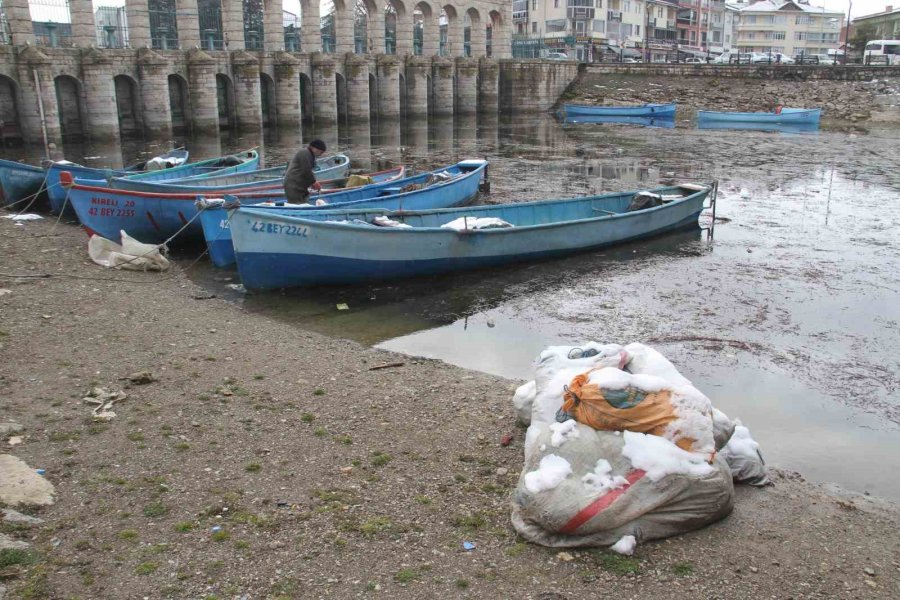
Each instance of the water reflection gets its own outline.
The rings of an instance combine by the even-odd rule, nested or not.
[[[729,130],[760,131],[777,132],[789,134],[812,133],[819,133],[819,123],[787,123],[783,124],[771,123],[764,123],[715,121],[699,120],[697,124],[698,129],[721,130]]]
[[[671,129],[675,127],[675,122],[674,117],[667,118],[657,117],[621,116],[575,116],[565,118],[564,123],[569,124],[624,124],[641,126],[655,128],[666,128]]]

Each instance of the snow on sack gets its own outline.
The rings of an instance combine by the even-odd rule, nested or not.
[[[548,455],[543,457],[537,470],[527,473],[524,478],[524,485],[528,491],[534,494],[544,491],[556,488],[572,471],[569,462],[563,458],[555,455]]]
[[[721,453],[729,465],[734,481],[745,483],[756,486],[763,486],[769,484],[764,460],[760,451],[759,445],[752,437],[748,428],[738,422],[734,429],[734,433]]]

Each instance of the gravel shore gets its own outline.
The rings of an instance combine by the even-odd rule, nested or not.
[[[516,382],[309,333],[244,310],[195,286],[185,275],[186,261],[164,274],[105,271],[89,261],[81,228],[47,219],[19,226],[0,218],[0,334],[0,420],[22,424],[22,444],[2,447],[44,473],[57,489],[55,505],[20,510],[44,520],[39,524],[0,522],[0,532],[32,546],[0,566],[0,598],[44,598],[120,599],[147,598],[426,598],[439,597],[567,599],[592,598],[900,598],[900,512],[895,504],[872,497],[845,494],[806,482],[802,475],[773,468],[774,487],[737,489],[734,513],[719,523],[691,534],[640,546],[631,559],[601,549],[560,551],[521,542],[509,523],[509,501],[521,468],[524,430],[516,426],[510,401]],[[95,386],[127,393],[109,424],[95,422],[82,398]],[[514,441],[504,448],[499,441],[510,432]]]

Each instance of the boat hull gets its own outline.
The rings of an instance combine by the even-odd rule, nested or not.
[[[656,117],[665,116],[674,117],[676,112],[676,103],[668,103],[666,104],[648,104],[637,106],[598,106],[571,104],[564,104],[562,109],[567,119],[576,116],[623,116],[646,117]]]
[[[675,121],[673,116],[666,115],[655,117],[629,116],[607,116],[585,115],[575,115],[565,118],[565,123],[569,124],[590,123],[613,124],[628,124],[656,128],[675,128]]]
[[[698,122],[721,122],[744,123],[787,124],[816,124],[820,122],[821,109],[791,109],[785,108],[778,114],[772,112],[768,113],[758,112],[732,112],[698,111]]]
[[[230,221],[239,272],[246,289],[261,290],[327,284],[351,284],[365,281],[438,274],[564,255],[617,244],[695,226],[709,190],[705,189],[664,206],[610,216],[555,222],[532,226],[458,232],[453,230],[430,228],[419,231],[404,229],[369,227],[321,221],[324,216],[301,219],[251,208],[237,210]],[[542,211],[552,202],[560,203],[569,201],[546,202],[432,212],[448,214],[444,217],[449,221],[469,210],[488,214],[515,215],[517,211]],[[584,199],[589,202],[607,200],[620,206],[627,201],[626,194]],[[352,220],[355,211],[350,211],[344,218]]]
[[[422,210],[446,208],[465,205],[477,197],[483,171],[488,164],[484,162],[484,166],[473,170],[454,186],[445,186],[426,188],[407,193],[378,196],[377,192],[386,188],[384,184],[375,184],[358,188],[354,191],[361,193],[368,191],[368,198],[354,199],[356,195],[350,196],[338,191],[325,197],[329,202],[328,206],[299,208],[258,207],[262,210],[295,214],[299,211],[343,209],[350,210],[372,209],[397,210]],[[216,266],[222,268],[235,264],[235,255],[229,223],[229,217],[225,209],[216,208],[201,211],[200,218],[211,261]],[[418,176],[390,183],[391,187],[399,185],[406,181],[414,181],[427,177],[427,173]]]
[[[46,170],[25,164],[12,161],[0,160],[0,207],[20,202],[33,197],[41,201],[47,196],[43,189],[46,177]],[[25,208],[26,202],[21,205],[16,204],[16,208],[20,210]]]
[[[52,162],[47,166],[47,183],[51,212],[58,215],[65,209],[68,214],[74,214],[74,210],[67,205],[66,198],[67,189],[61,185],[60,176],[62,172],[68,172],[72,174],[73,178],[87,180],[107,181],[113,178],[138,174],[145,163],[141,163],[129,166],[122,169],[95,168],[72,164],[63,164]],[[189,155],[185,150],[174,150],[160,156],[160,158],[174,157],[186,161]]]

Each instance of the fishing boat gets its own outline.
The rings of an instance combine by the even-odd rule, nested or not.
[[[625,192],[580,198],[425,211],[343,210],[288,212],[245,207],[235,210],[229,221],[241,280],[246,289],[261,290],[327,284],[351,284],[363,281],[436,274],[557,256],[639,239],[682,228],[696,228],[711,186],[685,184],[654,189],[649,197],[646,192]],[[657,198],[657,206],[639,208],[647,197]]]
[[[312,196],[311,201],[322,200],[328,204],[320,206],[295,206],[287,205],[283,196],[271,196],[264,194],[242,194],[226,197],[229,202],[256,206],[263,210],[299,214],[298,211],[319,211],[323,210],[377,208],[388,210],[419,210],[460,206],[468,203],[477,195],[479,186],[486,174],[487,161],[473,159],[414,176],[385,183],[377,183],[350,190],[339,190],[326,195]],[[211,207],[201,211],[200,218],[211,261],[218,267],[226,267],[235,263],[235,257],[229,226],[229,212],[221,207]],[[439,175],[447,177],[442,180]]]
[[[145,171],[149,165],[156,167],[174,168],[186,163],[190,153],[183,149],[175,149],[163,154],[141,162],[130,165],[122,169],[111,169],[87,167],[66,161],[46,162],[46,174],[48,193],[51,209],[54,214],[58,214],[62,211],[65,204],[65,191],[60,183],[60,173],[67,171],[71,173],[73,177],[95,180],[106,180],[112,177],[124,176]]]
[[[236,192],[242,188],[246,189],[263,187],[276,188],[282,187],[283,178],[287,165],[247,172],[227,173],[213,175],[203,174],[172,180],[158,181],[150,181],[129,177],[112,179],[109,183],[111,188],[139,191],[171,193],[186,192],[209,193],[223,193]],[[344,153],[318,159],[314,172],[318,180],[329,180],[344,178],[349,173],[350,159]]]
[[[43,199],[47,196],[45,183],[46,173],[45,169],[22,163],[6,160],[0,160],[0,207],[18,203],[27,199]]]
[[[567,104],[563,105],[562,111],[567,118],[575,116],[624,116],[647,117],[657,117],[666,115],[674,117],[676,110],[676,103],[656,104],[648,104],[633,106],[601,106],[577,104]]]
[[[724,122],[758,123],[781,124],[819,123],[822,109],[801,109],[783,108],[780,113],[772,112],[730,112],[708,111],[698,111],[698,122],[710,122],[715,121]]]
[[[132,237],[144,243],[160,243],[168,241],[178,233],[178,241],[202,240],[202,230],[195,205],[198,195],[197,191],[172,193],[146,192],[114,189],[93,181],[72,180],[67,174],[62,174],[62,180],[68,194],[68,200],[88,233],[114,240],[120,237],[120,231],[124,230]],[[277,189],[265,195],[260,194],[257,199],[247,196],[244,201],[248,203],[263,202],[274,195],[283,199],[283,190]]]
[[[657,117],[629,116],[612,115],[606,116],[580,115],[564,116],[564,123],[569,124],[596,123],[607,124],[628,124],[654,128],[675,128],[675,123],[674,116],[670,115],[665,115]]]

